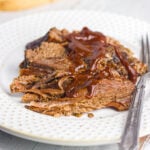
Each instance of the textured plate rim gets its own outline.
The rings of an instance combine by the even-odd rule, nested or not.
[[[39,142],[47,144],[61,145],[64,146],[90,146],[103,145],[119,143],[120,141],[119,137],[112,140],[103,140],[102,142],[102,139],[84,140],[85,141],[77,140],[67,140],[59,139],[55,138],[57,139],[51,138],[39,137],[35,135],[27,133],[28,132],[22,132],[19,130],[18,130],[8,127],[1,125],[0,128],[0,130],[7,133],[15,136],[18,137],[28,140],[35,141],[35,142]]]

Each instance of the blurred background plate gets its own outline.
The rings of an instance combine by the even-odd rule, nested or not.
[[[13,11],[27,9],[34,7],[36,7],[42,5],[47,4],[54,1],[55,0],[0,0],[0,10],[9,11]]]

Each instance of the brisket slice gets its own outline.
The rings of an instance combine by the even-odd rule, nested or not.
[[[52,56],[53,54],[55,55],[55,53],[57,54],[61,53],[59,49],[61,45],[61,49],[63,45],[64,47],[68,42],[66,40],[66,35],[70,34],[69,33],[66,29],[60,30],[59,31],[56,27],[52,28],[42,37],[31,42],[26,45],[25,56],[25,60],[20,64],[20,68],[26,68],[28,66],[28,62],[26,54],[26,51],[31,50],[35,51],[33,50],[37,49],[43,45],[43,47],[45,50],[46,51],[48,49],[54,51],[54,54],[53,52],[51,52],[51,57],[55,57],[53,56]],[[46,56],[47,53],[43,54]],[[49,45],[50,43],[50,47]],[[46,44],[43,44],[44,43]],[[55,44],[57,45],[54,45]]]
[[[58,29],[54,27],[55,28],[52,28],[43,36],[31,42],[30,42],[26,45],[26,49],[34,49],[40,46],[42,42],[48,41],[51,42],[61,43],[66,42],[66,38],[65,38],[68,33],[69,33],[66,29],[60,30],[58,30]]]
[[[72,115],[77,116],[84,113],[94,111],[92,110],[96,110],[104,108],[113,108],[119,111],[123,111],[128,109],[130,105],[131,100],[131,96],[129,96],[121,99],[115,100],[117,99],[109,99],[111,101],[106,101],[111,97],[105,98],[107,99],[93,98],[89,100],[91,101],[89,101],[86,99],[82,99],[82,101],[78,102],[74,102],[74,104],[67,104],[67,102],[66,103],[65,99],[61,101],[57,101],[41,102],[31,101],[30,105],[27,105],[25,106],[26,108],[36,112],[45,114],[56,117],[64,116],[68,116]],[[71,101],[69,100],[67,101],[69,102]]]
[[[37,89],[34,89],[26,90],[24,96],[22,98],[22,102],[28,103],[32,101],[45,102],[45,101],[54,100],[54,99],[64,97],[64,92],[63,90],[48,88],[44,89],[39,89],[41,90]]]
[[[71,66],[71,62],[66,58],[58,58],[44,59],[43,58],[41,59],[35,60],[30,62],[30,66],[31,65],[35,67],[43,68],[48,69],[59,70],[68,71],[69,67]]]
[[[10,86],[11,92],[13,93],[20,92],[24,92],[26,90],[31,88],[34,84],[40,80],[37,76],[33,75],[26,75],[28,76],[24,75],[22,76],[17,77],[19,78],[15,78]]]
[[[20,73],[21,75],[17,78],[15,78],[10,86],[10,88],[12,93],[21,92],[25,93],[30,90],[33,89],[37,89],[53,88],[57,90],[60,89],[58,84],[58,80],[65,76],[69,74],[68,72],[62,71],[64,72],[60,71],[47,72],[47,73],[42,70],[38,70],[31,68],[29,69],[21,69]],[[32,74],[29,74],[30,73]]]
[[[128,109],[130,103],[131,95],[133,91],[135,86],[134,85],[131,81],[127,80],[113,79],[115,80],[102,79],[99,83],[97,90],[97,94],[94,98],[89,99],[84,96],[87,94],[87,90],[83,89],[79,91],[79,97],[75,98],[63,98],[54,100],[47,102],[37,102],[33,101],[28,105],[25,107],[32,110],[38,112],[54,116],[70,115],[74,115],[77,113],[83,113],[102,108],[107,107],[112,107],[118,110],[124,110]]]
[[[31,49],[26,50],[25,55],[27,65],[29,66],[41,68],[47,69],[58,70],[64,70],[62,71],[68,70],[72,63],[71,62],[67,57],[66,54],[65,48],[61,45],[57,43],[47,43],[45,42],[40,45],[40,46],[33,50]]]
[[[21,76],[25,76],[23,75],[27,76],[30,75],[34,75],[38,77],[42,77],[48,75],[46,74],[51,74],[54,72],[50,69],[46,69],[46,70],[42,68],[34,67],[27,67],[29,68],[24,68],[20,69],[20,73],[19,71],[20,75]]]

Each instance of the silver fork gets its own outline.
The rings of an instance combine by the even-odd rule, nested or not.
[[[142,52],[142,59],[143,63],[147,64],[148,68],[148,73],[144,74],[140,79],[133,94],[133,97],[131,105],[129,109],[129,110],[125,127],[121,141],[121,142],[119,146],[119,150],[137,150],[138,148],[138,140],[140,124],[141,117],[141,113],[143,105],[143,98],[145,90],[146,79],[149,77],[150,77],[150,48],[148,36],[147,34],[146,38],[146,42],[142,36],[142,38],[141,42]]]

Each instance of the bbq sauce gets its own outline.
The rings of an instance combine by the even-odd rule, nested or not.
[[[98,32],[94,32],[90,30],[86,27],[85,27],[80,31],[82,32],[74,32],[68,35],[67,38],[69,42],[67,49],[68,49],[68,57],[73,63],[69,70],[72,75],[73,79],[71,83],[65,89],[67,98],[68,97],[78,97],[78,93],[80,89],[87,88],[88,94],[85,96],[88,98],[92,98],[96,93],[97,86],[99,82],[99,80],[104,78],[107,76],[111,77],[111,75],[109,72],[109,68],[107,67],[102,71],[97,71],[97,65],[100,59],[104,57],[105,57],[106,49],[109,45],[106,41],[106,38],[102,33]],[[116,50],[116,52],[117,56],[128,72],[129,75],[129,79],[134,82],[136,81],[137,75],[135,70],[131,67],[127,61],[128,60],[124,60],[120,53]]]
[[[69,51],[68,56],[69,58],[73,63],[72,67],[70,69],[71,74],[75,75],[74,76],[72,83],[67,87],[66,91],[66,95],[69,97],[78,97],[78,92],[80,89],[87,88],[88,91],[87,98],[92,98],[90,97],[94,96],[95,90],[98,83],[98,81],[100,77],[101,76],[96,73],[97,64],[100,58],[105,56],[105,46],[107,45],[106,42],[106,38],[102,33],[98,32],[94,32],[85,27],[86,28],[83,28],[81,32],[74,32],[69,35],[68,36],[67,38],[69,41],[68,47]]]
[[[123,56],[117,49],[116,47],[115,49],[116,53],[121,62],[125,67],[128,73],[129,79],[130,80],[134,83],[136,83],[138,75],[135,69],[131,67],[127,60],[123,57]]]

